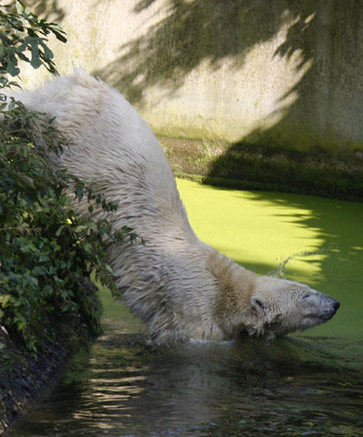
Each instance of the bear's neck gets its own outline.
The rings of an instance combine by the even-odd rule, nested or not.
[[[216,279],[217,287],[215,310],[215,318],[219,326],[226,336],[231,338],[237,335],[246,329],[247,320],[250,310],[250,300],[258,278],[255,273],[244,268],[236,263],[231,259],[213,249],[209,253],[209,264],[212,273]]]

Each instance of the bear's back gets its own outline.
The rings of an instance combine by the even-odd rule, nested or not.
[[[46,114],[53,119],[55,126],[70,144],[61,155],[56,165],[83,179],[93,182],[103,191],[109,201],[115,200],[122,206],[121,211],[128,219],[128,224],[136,229],[144,227],[144,221],[153,217],[164,220],[166,226],[174,226],[178,224],[180,229],[192,234],[185,211],[178,193],[173,173],[158,141],[144,120],[120,93],[103,82],[89,75],[82,70],[76,70],[72,76],[60,76],[34,91],[26,91],[20,94],[19,98],[29,109]]]

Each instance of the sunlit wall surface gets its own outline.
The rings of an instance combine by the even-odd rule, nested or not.
[[[158,134],[179,137],[221,139],[232,143],[242,141],[301,148],[318,146],[348,149],[363,148],[362,94],[363,48],[363,3],[355,0],[339,1],[221,0],[139,0],[121,1],[115,0],[85,1],[60,0],[47,2],[32,0],[35,11],[61,24],[68,35],[68,43],[64,45],[54,42],[55,61],[61,73],[70,73],[75,66],[82,66],[90,72],[99,75],[116,87],[136,106]],[[26,85],[33,85],[41,79],[41,75],[28,72],[24,77]]]

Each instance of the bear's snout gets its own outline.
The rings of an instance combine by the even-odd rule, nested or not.
[[[326,298],[326,303],[328,304],[328,308],[324,307],[326,308],[323,312],[322,317],[324,321],[327,321],[331,319],[335,314],[339,308],[340,307],[340,303],[334,299],[328,296]]]
[[[307,293],[306,291],[302,298],[301,302],[304,308],[304,324],[308,327],[312,327],[326,322],[332,318],[335,314],[340,306],[340,303],[336,300],[328,295],[318,292],[315,290],[310,289]]]

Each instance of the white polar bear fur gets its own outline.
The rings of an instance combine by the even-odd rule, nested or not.
[[[109,201],[115,201],[120,205],[116,212],[106,214],[114,229],[120,229],[126,225],[144,239],[145,244],[124,244],[110,247],[109,261],[114,271],[116,285],[120,289],[127,304],[148,324],[151,338],[156,343],[193,339],[219,340],[229,339],[240,333],[275,335],[309,327],[327,320],[334,314],[338,304],[332,299],[302,284],[268,277],[258,277],[199,240],[189,224],[186,212],[179,195],[171,168],[157,140],[145,122],[118,91],[78,69],[72,77],[59,77],[37,90],[23,92],[16,96],[29,109],[55,117],[55,126],[70,142],[55,164],[81,178],[95,183]]]

